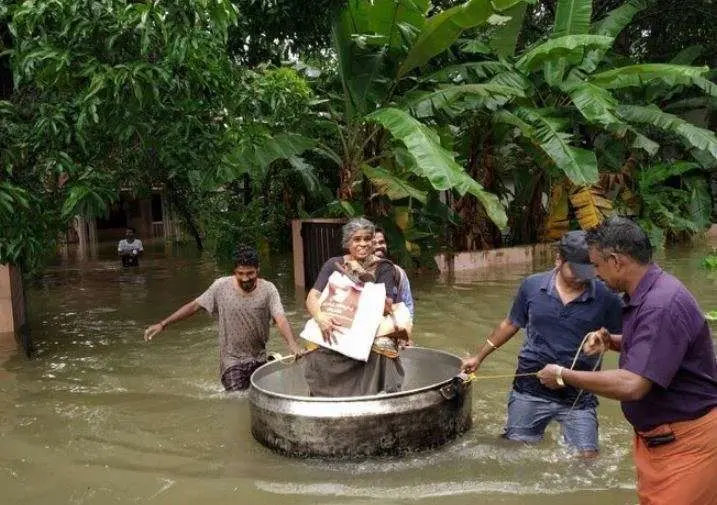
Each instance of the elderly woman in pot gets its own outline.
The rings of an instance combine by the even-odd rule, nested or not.
[[[327,348],[320,347],[306,356],[305,376],[312,396],[339,397],[372,395],[380,393],[391,393],[400,390],[404,375],[398,352],[397,338],[385,337],[376,337],[368,361],[364,362],[350,358]],[[332,273],[338,271],[358,280],[384,284],[388,295],[386,302],[387,312],[394,300],[390,297],[396,282],[396,271],[394,265],[388,260],[374,256],[372,243],[375,229],[374,224],[364,218],[354,218],[342,227],[342,245],[347,254],[329,259],[323,266],[315,283],[307,296],[306,305],[309,312],[319,325],[324,335],[329,336],[337,323],[331,316],[321,311],[320,297]]]

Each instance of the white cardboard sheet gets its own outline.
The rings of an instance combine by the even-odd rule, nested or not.
[[[355,284],[346,276],[338,272],[333,272],[319,300],[322,310],[345,321],[351,321],[351,325],[344,326],[333,331],[330,344],[324,341],[319,325],[313,318],[308,321],[300,335],[304,339],[319,345],[333,350],[351,358],[367,362],[374,339],[380,324],[383,319],[383,312],[386,296],[384,283],[378,284],[368,282],[361,285]]]

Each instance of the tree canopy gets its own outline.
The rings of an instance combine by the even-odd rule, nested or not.
[[[160,185],[200,247],[208,244],[217,255],[225,254],[240,236],[278,247],[285,244],[288,217],[368,214],[386,227],[395,256],[403,263],[429,263],[437,250],[483,248],[553,237],[572,226],[589,226],[615,210],[638,216],[658,242],[698,231],[709,222],[707,174],[717,163],[717,143],[711,123],[717,91],[710,65],[717,38],[707,15],[715,9],[711,0],[676,3],[659,0],[552,0],[538,3],[521,0],[428,1],[424,0],[325,0],[314,2],[235,0],[192,0],[141,2],[122,0],[40,0],[0,5],[0,181],[0,262],[20,263],[28,270],[41,267],[57,236],[74,216],[98,217],[123,189],[139,196]],[[657,180],[667,183],[671,190],[655,191]]]

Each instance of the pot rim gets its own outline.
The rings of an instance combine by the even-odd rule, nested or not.
[[[430,385],[419,388],[391,393],[373,395],[342,397],[322,397],[298,396],[270,391],[258,386],[255,381],[255,375],[262,369],[277,362],[275,361],[270,361],[255,370],[250,379],[251,391],[255,391],[270,397],[295,401],[324,403],[351,402],[363,402],[380,400],[401,397],[438,389],[452,382],[456,376],[460,373],[460,369],[452,377],[441,382],[437,382]],[[454,354],[443,350],[419,346],[415,346],[410,349],[419,349],[441,354],[455,358],[460,362],[461,358]]]

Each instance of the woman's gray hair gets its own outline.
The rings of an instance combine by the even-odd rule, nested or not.
[[[344,249],[348,249],[352,238],[357,232],[365,230],[370,231],[371,235],[375,233],[375,225],[366,218],[360,217],[358,218],[354,218],[347,222],[342,228],[342,245]]]

